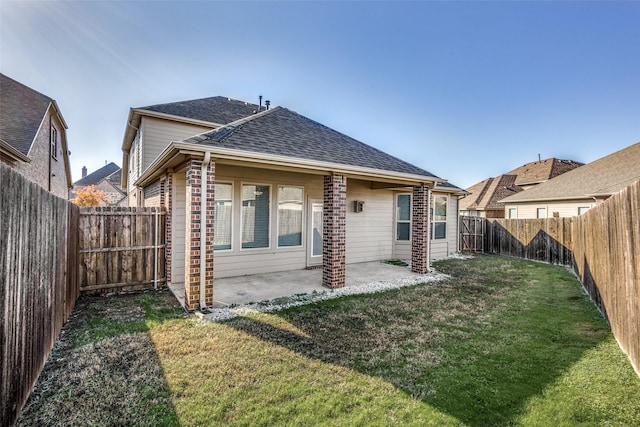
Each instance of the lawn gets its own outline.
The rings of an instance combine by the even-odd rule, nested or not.
[[[470,425],[540,426],[555,425],[640,425],[640,380],[617,345],[605,321],[590,302],[574,276],[562,267],[492,256],[478,256],[471,260],[448,260],[435,263],[436,270],[452,275],[450,280],[369,295],[343,297],[268,314],[255,313],[218,324],[184,316],[165,292],[152,292],[108,298],[81,298],[19,420],[19,425],[244,425],[249,426],[296,425]]]

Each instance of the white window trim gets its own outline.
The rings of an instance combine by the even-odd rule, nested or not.
[[[431,210],[431,240],[444,241],[448,240],[448,232],[447,228],[449,212],[449,196],[442,194],[432,194],[431,199],[431,205],[432,203]],[[445,197],[446,202],[445,203],[446,211],[445,216],[445,220],[441,220],[435,221],[435,197]],[[436,223],[445,223],[445,238],[435,238],[435,234],[434,232]]]
[[[518,217],[518,212],[517,207],[511,207],[513,208],[508,208],[508,219],[517,219]],[[510,214],[512,209],[513,210],[515,211],[515,216],[513,217],[512,218]]]
[[[277,190],[277,199],[274,204],[276,212],[275,218],[276,224],[275,223],[276,235],[276,245],[277,249],[282,249],[284,250],[289,249],[300,248],[304,247],[305,240],[304,235],[305,225],[305,210],[304,206],[305,202],[305,190],[304,186],[297,185],[281,184],[276,184]],[[301,212],[302,218],[300,234],[301,232],[301,244],[293,246],[280,246],[279,243],[280,234],[279,233],[280,218],[279,199],[280,191],[280,187],[298,188],[302,190],[301,207]]]
[[[271,249],[272,231],[273,211],[273,184],[252,182],[251,181],[243,182],[240,184],[239,211],[240,218],[239,237],[239,249],[241,252],[246,251],[262,251]],[[268,246],[257,248],[243,248],[242,235],[243,237],[244,228],[242,223],[243,199],[242,191],[245,185],[261,186],[265,186],[269,187],[269,219]]]
[[[394,236],[394,242],[404,244],[411,242],[412,216],[412,208],[413,202],[412,197],[412,193],[396,193],[394,200]],[[409,196],[409,202],[410,200],[409,209],[410,211],[409,220],[399,220],[398,209],[398,200],[399,196]],[[398,237],[398,223],[409,223],[409,239],[405,240],[400,240]]]
[[[57,160],[58,152],[58,131],[55,125],[51,124],[50,131],[50,154],[51,158]]]
[[[215,243],[214,246],[214,253],[226,253],[233,252],[234,248],[234,239],[235,217],[235,189],[234,182],[221,181],[219,182],[215,182],[215,185],[222,184],[231,185],[231,226],[230,245],[230,249],[215,249]],[[214,206],[217,201],[218,200],[214,200]]]
[[[547,211],[547,207],[536,207],[536,219],[546,219],[548,214]],[[541,209],[544,209],[544,217],[540,217],[539,214],[539,213]]]

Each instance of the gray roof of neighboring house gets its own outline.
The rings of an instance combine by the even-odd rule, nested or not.
[[[84,186],[95,185],[104,179],[107,178],[119,188],[120,188],[120,184],[121,168],[117,165],[112,162],[89,174],[85,177],[75,182],[73,186]]]
[[[202,121],[220,124],[227,124],[255,113],[260,109],[258,105],[219,96],[206,98],[169,103],[136,108],[138,110],[144,110],[177,116]],[[263,105],[262,110],[266,109]]]
[[[556,177],[525,191],[501,200],[505,203],[510,203],[549,200],[565,200],[591,198],[598,196],[608,196],[622,190],[627,186],[640,178],[640,142]]]
[[[435,178],[439,178],[425,170],[390,155],[283,107],[276,107],[270,110],[237,121],[207,133],[189,138],[184,142],[245,151],[307,160],[311,160],[411,174]]]
[[[42,121],[50,105],[54,100],[0,73],[0,138],[26,156],[30,149]]]

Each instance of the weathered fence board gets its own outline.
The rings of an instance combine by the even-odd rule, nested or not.
[[[14,423],[43,367],[63,324],[68,317],[78,297],[77,270],[77,247],[74,232],[77,228],[78,208],[68,202],[53,195],[0,162],[0,237],[0,277],[2,281],[0,288],[0,398],[1,402],[0,425],[10,425]]]
[[[620,346],[629,357],[635,369],[640,374],[640,180],[580,216],[569,218],[487,220],[485,242],[487,252],[571,266],[595,304],[607,319]]]
[[[79,272],[80,290],[84,293],[101,293],[143,288],[162,285],[166,282],[165,267],[165,212],[155,208],[140,208],[107,207],[103,208],[85,208],[81,210],[78,229],[79,237]]]

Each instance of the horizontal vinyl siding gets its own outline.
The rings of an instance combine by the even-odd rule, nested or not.
[[[172,210],[172,239],[171,258],[172,262],[171,267],[171,281],[177,283],[184,283],[185,273],[184,267],[185,265],[185,229],[186,223],[185,212],[186,190],[186,179],[185,172],[173,174],[173,186],[174,190],[172,200],[173,205]]]
[[[388,259],[392,257],[393,221],[393,211],[394,201],[392,192],[384,190],[371,190],[365,182],[353,180],[347,180],[347,206],[346,255],[346,263],[355,263]],[[365,202],[363,212],[358,213],[354,212],[353,204],[356,200]]]
[[[585,199],[580,201],[562,202],[549,202],[526,204],[509,204],[505,207],[507,213],[509,208],[517,208],[517,219],[529,219],[536,218],[537,208],[546,208],[547,217],[552,218],[554,212],[558,212],[560,217],[565,217],[578,216],[578,207],[593,207],[596,203],[591,199]]]
[[[192,136],[208,131],[213,129],[207,127],[180,123],[172,121],[148,117],[142,117],[141,126],[144,150],[141,168],[141,172],[145,170],[172,141],[179,141]]]
[[[224,165],[216,165],[216,182],[232,183],[234,193],[233,214],[232,251],[219,251],[215,252],[214,277],[219,278],[303,269],[307,266],[308,236],[308,199],[323,199],[323,177],[318,175],[312,175]],[[271,186],[270,229],[270,248],[258,249],[241,249],[240,225],[241,219],[240,199],[243,184],[265,184]],[[303,211],[303,238],[301,247],[277,248],[277,216],[278,212],[277,201],[277,189],[278,185],[286,185],[304,188]]]

